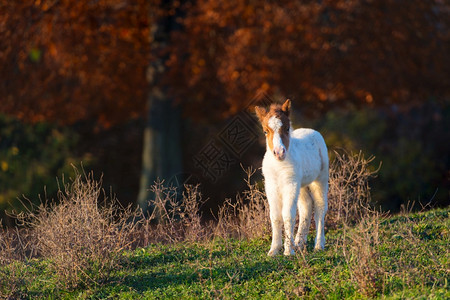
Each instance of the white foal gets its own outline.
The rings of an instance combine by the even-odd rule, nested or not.
[[[294,246],[302,247],[305,245],[310,225],[313,205],[315,214],[316,230],[315,249],[323,249],[325,244],[324,229],[324,220],[328,205],[327,201],[329,170],[329,162],[327,148],[323,138],[318,132],[311,129],[301,129],[293,130],[290,124],[289,115],[291,103],[289,99],[282,105],[272,104],[269,111],[260,107],[254,107],[266,135],[267,150],[262,163],[262,170],[265,180],[265,189],[269,203],[272,228],[272,244],[268,256],[275,256],[282,247],[282,228],[284,224],[285,234],[284,255],[294,255]],[[294,242],[294,225],[296,217],[296,207],[299,212],[299,228]]]

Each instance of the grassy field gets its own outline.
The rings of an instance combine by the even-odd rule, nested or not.
[[[243,240],[223,239],[218,238],[203,242],[179,242],[168,244],[153,244],[147,247],[121,253],[120,263],[100,282],[93,283],[85,282],[70,289],[64,287],[50,267],[52,259],[34,259],[16,262],[0,267],[1,279],[10,278],[0,285],[0,295],[13,298],[48,299],[60,298],[73,299],[159,299],[163,298],[196,299],[281,299],[302,297],[311,299],[376,298],[401,299],[450,299],[450,291],[448,281],[450,268],[449,261],[450,240],[449,235],[450,221],[448,208],[418,213],[402,214],[390,217],[371,216],[354,226],[346,226],[326,232],[327,244],[325,251],[313,252],[313,235],[309,236],[307,249],[292,257],[278,256],[272,259],[266,255],[270,245],[270,237]]]

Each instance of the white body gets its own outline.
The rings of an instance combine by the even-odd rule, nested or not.
[[[268,254],[272,256],[277,254],[282,246],[282,229],[284,224],[285,234],[285,244],[284,255],[294,255],[294,246],[301,247],[305,245],[311,219],[312,211],[314,206],[317,235],[315,241],[315,249],[323,249],[325,244],[324,229],[324,220],[327,209],[327,201],[329,170],[329,162],[327,148],[323,138],[318,132],[311,129],[298,129],[293,132],[291,128],[289,146],[284,160],[277,159],[273,151],[268,147],[263,160],[262,169],[265,180],[265,188],[270,208],[270,215],[272,227],[272,245]],[[299,212],[299,226],[295,241],[293,235],[297,207]],[[274,147],[278,146],[279,140],[274,141]],[[276,135],[275,139],[280,139]]]

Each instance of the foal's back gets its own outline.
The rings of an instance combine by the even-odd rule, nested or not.
[[[304,144],[306,147],[308,143],[316,143],[319,141],[323,142],[324,147],[325,143],[320,133],[315,130],[307,128],[298,128],[300,129],[295,129],[291,134],[291,138],[295,140],[299,143]]]
[[[294,130],[291,134],[291,157],[302,170],[303,174],[306,178],[303,179],[303,184],[307,184],[315,180],[320,177],[328,177],[328,161],[327,148],[324,140],[321,134],[313,129],[302,128]]]

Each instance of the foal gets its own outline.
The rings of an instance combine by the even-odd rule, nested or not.
[[[310,225],[313,204],[315,214],[316,230],[315,249],[323,249],[325,244],[324,229],[324,219],[327,207],[328,177],[329,162],[327,148],[323,138],[318,132],[311,129],[292,129],[290,124],[289,115],[291,103],[288,98],[283,105],[271,104],[269,111],[260,107],[255,107],[256,113],[262,125],[266,138],[267,149],[262,164],[262,170],[265,180],[265,189],[270,209],[270,215],[272,227],[272,244],[268,256],[275,256],[282,247],[282,227],[284,223],[285,234],[284,255],[294,255],[294,246],[302,247],[305,245]],[[296,205],[299,212],[299,227],[294,243],[294,226],[296,215]]]

